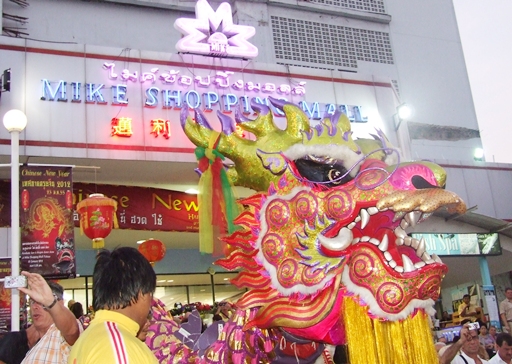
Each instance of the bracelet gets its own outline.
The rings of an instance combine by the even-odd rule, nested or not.
[[[53,293],[54,300],[53,301],[49,306],[46,306],[42,305],[43,309],[48,311],[49,310],[54,307],[57,302],[58,300],[59,302],[59,300],[55,293]]]

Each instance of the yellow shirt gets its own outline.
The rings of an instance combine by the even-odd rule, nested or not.
[[[465,319],[469,319],[473,322],[477,320],[478,316],[477,311],[477,306],[474,305],[470,303],[471,304],[467,305],[464,303],[463,303],[459,305],[458,310],[459,316],[461,320],[461,321]],[[469,307],[467,311],[468,313],[471,312],[475,312],[475,314],[470,316],[462,316],[462,313],[466,306],[468,306]]]
[[[98,310],[88,327],[73,346],[67,364],[158,364],[157,359],[146,345],[136,337],[139,327],[136,322],[124,315],[116,312],[105,310]]]

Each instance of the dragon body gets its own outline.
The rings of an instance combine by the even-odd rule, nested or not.
[[[433,305],[439,294],[442,280],[448,269],[438,257],[427,253],[424,240],[408,237],[407,229],[425,220],[437,209],[443,207],[454,213],[465,213],[465,204],[457,195],[445,190],[446,174],[440,166],[430,162],[400,162],[398,153],[380,131],[371,139],[353,139],[349,122],[345,115],[335,115],[313,127],[304,113],[295,105],[272,99],[272,103],[286,116],[287,126],[283,129],[278,128],[268,107],[256,104],[257,118],[252,121],[237,113],[236,122],[243,131],[252,134],[252,138],[240,137],[230,117],[219,114],[223,132],[215,132],[200,112],[192,119],[184,108],[181,118],[183,129],[192,142],[200,148],[212,149],[211,139],[216,139],[215,150],[232,161],[226,173],[234,185],[248,187],[257,192],[239,202],[244,209],[233,222],[242,228],[223,238],[225,256],[215,263],[226,269],[240,272],[231,284],[248,290],[236,303],[237,310],[208,345],[185,345],[175,340],[160,355],[166,362],[199,363],[296,363],[333,362],[323,349],[329,345],[342,345],[347,348],[350,363],[433,363],[436,359],[428,325],[428,315],[433,314]]]

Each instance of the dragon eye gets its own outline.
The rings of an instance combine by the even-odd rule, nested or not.
[[[303,177],[311,182],[316,182],[328,187],[336,186],[350,182],[353,178],[347,172],[346,168],[339,164],[331,164],[319,163],[308,158],[309,159],[298,159],[294,161],[296,167],[301,177]],[[346,177],[341,178],[344,174]]]
[[[341,183],[342,182],[341,179],[339,179],[342,175],[340,171],[336,169],[330,169],[328,173],[328,178],[333,184],[337,185]]]

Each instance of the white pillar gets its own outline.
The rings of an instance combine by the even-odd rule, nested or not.
[[[10,132],[11,138],[11,276],[18,276],[20,273],[20,216],[19,206],[20,202],[19,185],[19,135],[25,128],[27,124],[27,117],[22,111],[14,109],[7,112],[3,118],[3,123],[6,129]],[[19,331],[20,327],[19,315],[20,307],[20,294],[18,289],[12,289],[11,300],[11,331]]]
[[[20,204],[19,197],[19,131],[12,130],[11,132],[11,255],[11,275],[16,276],[20,274],[20,225],[19,221],[20,217],[19,204]],[[20,327],[19,315],[20,309],[20,294],[18,289],[12,289],[11,302],[11,331],[19,331]]]

